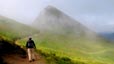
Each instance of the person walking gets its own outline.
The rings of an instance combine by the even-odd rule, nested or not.
[[[28,55],[29,62],[35,61],[35,54],[34,54],[36,47],[34,41],[33,42],[32,38],[29,38],[26,44],[27,51]]]

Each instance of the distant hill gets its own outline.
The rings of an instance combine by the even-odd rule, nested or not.
[[[23,37],[30,35],[31,35],[38,32],[38,31],[32,28],[31,27],[24,24],[19,23],[14,20],[1,16],[0,17],[0,36],[2,36],[6,37],[10,39],[15,39]]]
[[[46,31],[46,30],[51,32],[51,31],[56,33],[60,33],[58,32],[63,33],[74,33],[75,32],[79,33],[86,32],[84,31],[88,29],[84,27],[86,26],[84,26],[70,17],[59,10],[52,6],[49,6],[45,8],[40,14],[35,21],[34,23],[33,21],[33,25],[32,23],[33,27],[34,27],[41,31],[44,31],[42,30]]]
[[[110,41],[105,40],[105,38],[96,33],[82,24],[70,17],[56,8],[52,6],[49,6],[45,8],[36,19],[33,23],[32,26],[40,31],[40,34],[36,36],[34,36],[35,40],[36,41],[38,45],[37,46],[42,49],[42,48],[46,49],[47,52],[47,49],[52,50],[59,51],[67,54],[71,57],[77,59],[75,58],[80,58],[81,60],[81,58],[86,60],[89,61],[93,60],[93,62],[96,61],[104,62],[102,64],[106,62],[106,64],[109,62],[113,62],[112,54],[107,54],[110,53],[114,53],[114,51],[112,49],[114,48],[113,46],[114,44],[110,43],[108,42]],[[92,64],[91,61],[90,64]]]
[[[114,33],[100,33],[101,35],[107,39],[107,40],[112,41],[114,42]]]
[[[36,19],[32,24],[33,27],[37,29],[41,32],[48,32],[58,34],[66,35],[70,36],[68,35],[72,36],[79,37],[81,36],[82,38],[82,36],[87,38],[90,39],[97,39],[101,38],[99,39],[103,38],[101,37],[96,33],[90,29],[89,29],[85,26],[72,18],[66,14],[56,8],[52,6],[49,6],[45,8]]]

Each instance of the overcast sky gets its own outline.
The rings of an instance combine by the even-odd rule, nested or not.
[[[46,6],[51,5],[59,9],[64,12],[68,15],[82,23],[88,27],[98,32],[103,32],[105,31],[110,32],[114,32],[114,0],[0,0],[0,14],[4,16],[6,16],[10,18],[14,19],[18,21],[26,24],[30,24],[31,22],[35,20],[35,19],[39,14]]]

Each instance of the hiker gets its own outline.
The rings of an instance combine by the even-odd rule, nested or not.
[[[36,47],[34,42],[31,37],[30,39],[29,37],[29,39],[26,44],[27,52],[28,52],[28,56],[29,62],[35,61],[35,54],[34,54]]]

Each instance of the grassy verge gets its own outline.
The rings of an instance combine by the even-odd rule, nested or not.
[[[74,60],[66,55],[64,54],[63,56],[63,52],[60,56],[60,52],[58,55],[58,53],[54,51],[48,51],[50,50],[46,51],[43,51],[45,50],[38,49],[38,51],[37,52],[41,54],[41,55],[45,57],[45,58],[48,62],[48,64],[105,64],[105,63],[94,61],[89,61],[91,60],[87,61],[89,60],[84,60],[83,58],[83,60],[80,58],[79,58],[75,60]]]

